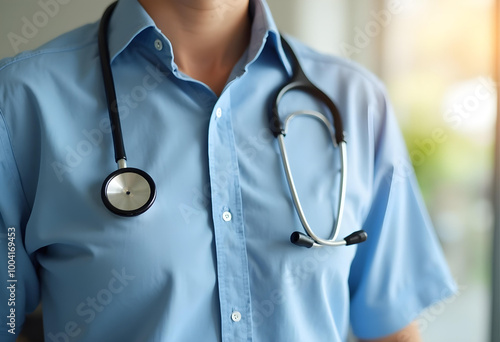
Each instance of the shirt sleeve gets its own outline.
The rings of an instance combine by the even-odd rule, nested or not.
[[[367,241],[359,245],[351,267],[349,282],[351,297],[351,323],[354,334],[360,338],[367,339],[379,338],[393,333],[407,326],[420,314],[423,309],[453,294],[456,290],[456,286],[451,276],[422,199],[406,148],[392,110],[385,95],[382,95],[378,106],[373,107],[373,175],[371,207],[362,228],[368,233]]]
[[[6,123],[2,112],[0,112],[0,240],[0,341],[15,341],[21,329],[25,319],[25,314],[34,310],[39,302],[39,282],[33,256],[27,253],[24,242],[26,233],[25,229],[29,214],[29,207],[25,198],[15,160]]]

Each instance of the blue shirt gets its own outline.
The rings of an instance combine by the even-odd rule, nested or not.
[[[270,131],[268,114],[272,97],[291,77],[291,69],[267,5],[261,0],[252,1],[253,24],[249,48],[231,75],[220,98],[205,85],[178,71],[171,44],[136,0],[120,0],[110,22],[109,45],[129,166],[144,169],[157,184],[157,200],[148,211],[137,217],[120,217],[107,210],[100,199],[101,182],[116,168],[97,46],[98,23],[87,25],[58,38],[36,50],[0,62],[0,207],[1,341],[14,341],[26,315],[43,300],[45,341],[141,341],[345,341],[350,326],[360,338],[377,338],[405,327],[425,307],[449,295],[455,289],[420,196],[398,127],[382,84],[369,73],[348,61],[317,53],[292,39],[292,45],[308,77],[337,103],[347,136],[347,196],[340,238],[358,229],[367,230],[369,238],[363,244],[347,247],[299,248],[288,241],[292,231],[304,231],[294,208],[276,142]],[[338,150],[334,148],[323,126],[313,119],[299,118],[292,122],[285,139],[299,194],[310,224],[318,235],[328,238],[335,219],[339,181]],[[297,109],[325,109],[306,94],[299,92],[286,96],[280,109],[283,116]]]

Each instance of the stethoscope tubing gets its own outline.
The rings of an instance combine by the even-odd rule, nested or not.
[[[365,241],[367,237],[366,231],[360,230],[354,232],[342,240],[336,241],[339,233],[344,211],[346,191],[347,159],[346,146],[341,115],[331,98],[309,80],[302,68],[298,59],[289,43],[281,36],[282,46],[289,56],[293,63],[293,72],[291,80],[280,89],[275,98],[270,113],[270,127],[274,137],[278,139],[282,161],[292,198],[300,220],[307,235],[297,231],[290,236],[290,241],[296,245],[305,247],[332,246],[339,246],[355,244]],[[307,115],[315,117],[328,127],[333,144],[340,149],[341,171],[340,179],[339,198],[334,226],[330,239],[322,239],[314,233],[307,220],[298,195],[289,163],[284,140],[286,134],[288,122],[297,115]],[[290,114],[282,124],[279,111],[279,104],[286,94],[292,91],[302,91],[309,94],[327,106],[332,118],[332,122],[322,114],[312,110],[301,111]]]
[[[284,122],[283,134],[278,135],[278,139],[282,162],[293,201],[297,211],[300,220],[308,235],[313,239],[317,246],[321,245],[330,246],[342,246],[347,244],[345,240],[336,241],[338,236],[343,215],[346,190],[346,172],[347,168],[346,155],[346,144],[343,140],[339,145],[341,164],[340,175],[339,198],[337,210],[337,216],[332,233],[329,239],[325,239],[321,238],[314,233],[308,222],[300,201],[293,177],[287,153],[284,139],[287,131],[289,122],[294,118],[300,115],[306,115],[311,116],[321,121],[328,129],[331,138],[335,145],[334,133],[328,120],[324,115],[314,111],[297,111],[288,116]]]
[[[111,127],[115,157],[117,163],[121,160],[127,160],[126,156],[122,131],[120,118],[119,116],[117,99],[113,76],[111,67],[107,35],[110,19],[112,13],[118,2],[114,2],[108,7],[104,13],[100,23],[99,33],[100,32],[104,34],[99,34],[98,40],[102,72],[105,89],[107,104]],[[118,168],[124,168],[119,163]]]
[[[113,2],[105,11],[100,22],[98,39],[99,55],[100,59],[109,117],[112,135],[115,158],[118,169],[111,173],[105,180],[101,188],[101,198],[106,208],[117,215],[129,217],[139,215],[143,213],[151,207],[156,198],[156,186],[151,176],[144,171],[136,168],[127,167],[126,156],[122,130],[119,113],[116,93],[111,66],[107,34],[110,20],[113,11],[118,2]],[[118,192],[114,192],[121,184],[125,184]],[[127,207],[120,207],[118,203],[127,203]],[[130,183],[131,178],[135,181]],[[120,197],[117,202],[117,196]]]

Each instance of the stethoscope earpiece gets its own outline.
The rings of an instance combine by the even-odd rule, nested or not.
[[[290,241],[297,246],[309,248],[322,246],[322,244],[318,243],[307,235],[300,232],[294,231],[290,237]],[[360,243],[366,241],[367,237],[367,233],[363,230],[359,230],[354,232],[343,239],[343,241],[338,241],[339,245],[343,245],[347,246]]]

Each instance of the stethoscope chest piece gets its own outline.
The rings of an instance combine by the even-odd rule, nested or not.
[[[145,172],[139,169],[126,167],[117,170],[110,174],[105,180],[102,186],[101,195],[103,202],[108,209],[114,213],[121,216],[136,216],[142,214],[151,207],[156,197],[156,187],[152,178]]]

